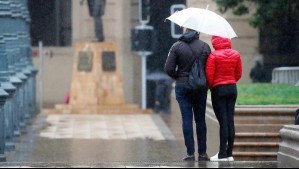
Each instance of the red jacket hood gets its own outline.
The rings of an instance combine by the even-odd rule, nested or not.
[[[215,50],[227,49],[231,49],[232,48],[232,44],[230,39],[217,36],[213,36],[212,39],[212,43]]]

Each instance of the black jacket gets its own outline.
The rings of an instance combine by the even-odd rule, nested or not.
[[[211,50],[209,46],[209,45],[199,39],[199,35],[196,31],[192,31],[184,34],[179,40],[179,41],[174,44],[170,50],[164,69],[167,74],[171,77],[176,80],[176,84],[179,86],[183,86],[187,84],[186,83],[188,79],[189,73],[196,58],[200,55],[201,60],[205,68],[209,54],[210,56]],[[194,56],[190,48],[191,47],[193,51],[196,56]]]

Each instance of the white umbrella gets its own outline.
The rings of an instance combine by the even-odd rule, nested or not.
[[[229,23],[221,16],[207,9],[191,8],[189,8],[175,13],[169,17],[167,19],[179,25],[179,26],[191,29],[210,35],[214,35],[227,38],[233,38],[237,37],[236,33],[235,32]]]

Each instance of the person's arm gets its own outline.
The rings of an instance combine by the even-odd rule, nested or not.
[[[207,61],[210,54],[211,54],[211,50],[209,45],[206,44],[204,48],[203,54],[204,64],[203,62],[204,66],[206,66]]]
[[[242,66],[242,61],[241,56],[239,56],[239,60],[235,71],[235,75],[236,81],[239,81],[241,79],[243,71]]]
[[[168,55],[164,69],[164,70],[171,78],[176,79],[178,78],[177,72],[176,67],[177,69],[177,57],[178,57],[175,50],[176,50],[176,45],[173,45]]]
[[[214,80],[216,66],[215,61],[215,56],[212,54],[210,54],[210,56],[208,58],[206,66],[206,75],[209,87],[211,90]]]

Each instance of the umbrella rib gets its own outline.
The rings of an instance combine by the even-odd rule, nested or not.
[[[238,37],[232,27],[228,22],[226,19],[214,12],[207,9],[189,8],[189,10],[187,9],[176,13],[170,17],[168,19],[173,22],[182,27],[188,28],[196,31],[210,35],[214,35],[223,37],[230,38]]]

